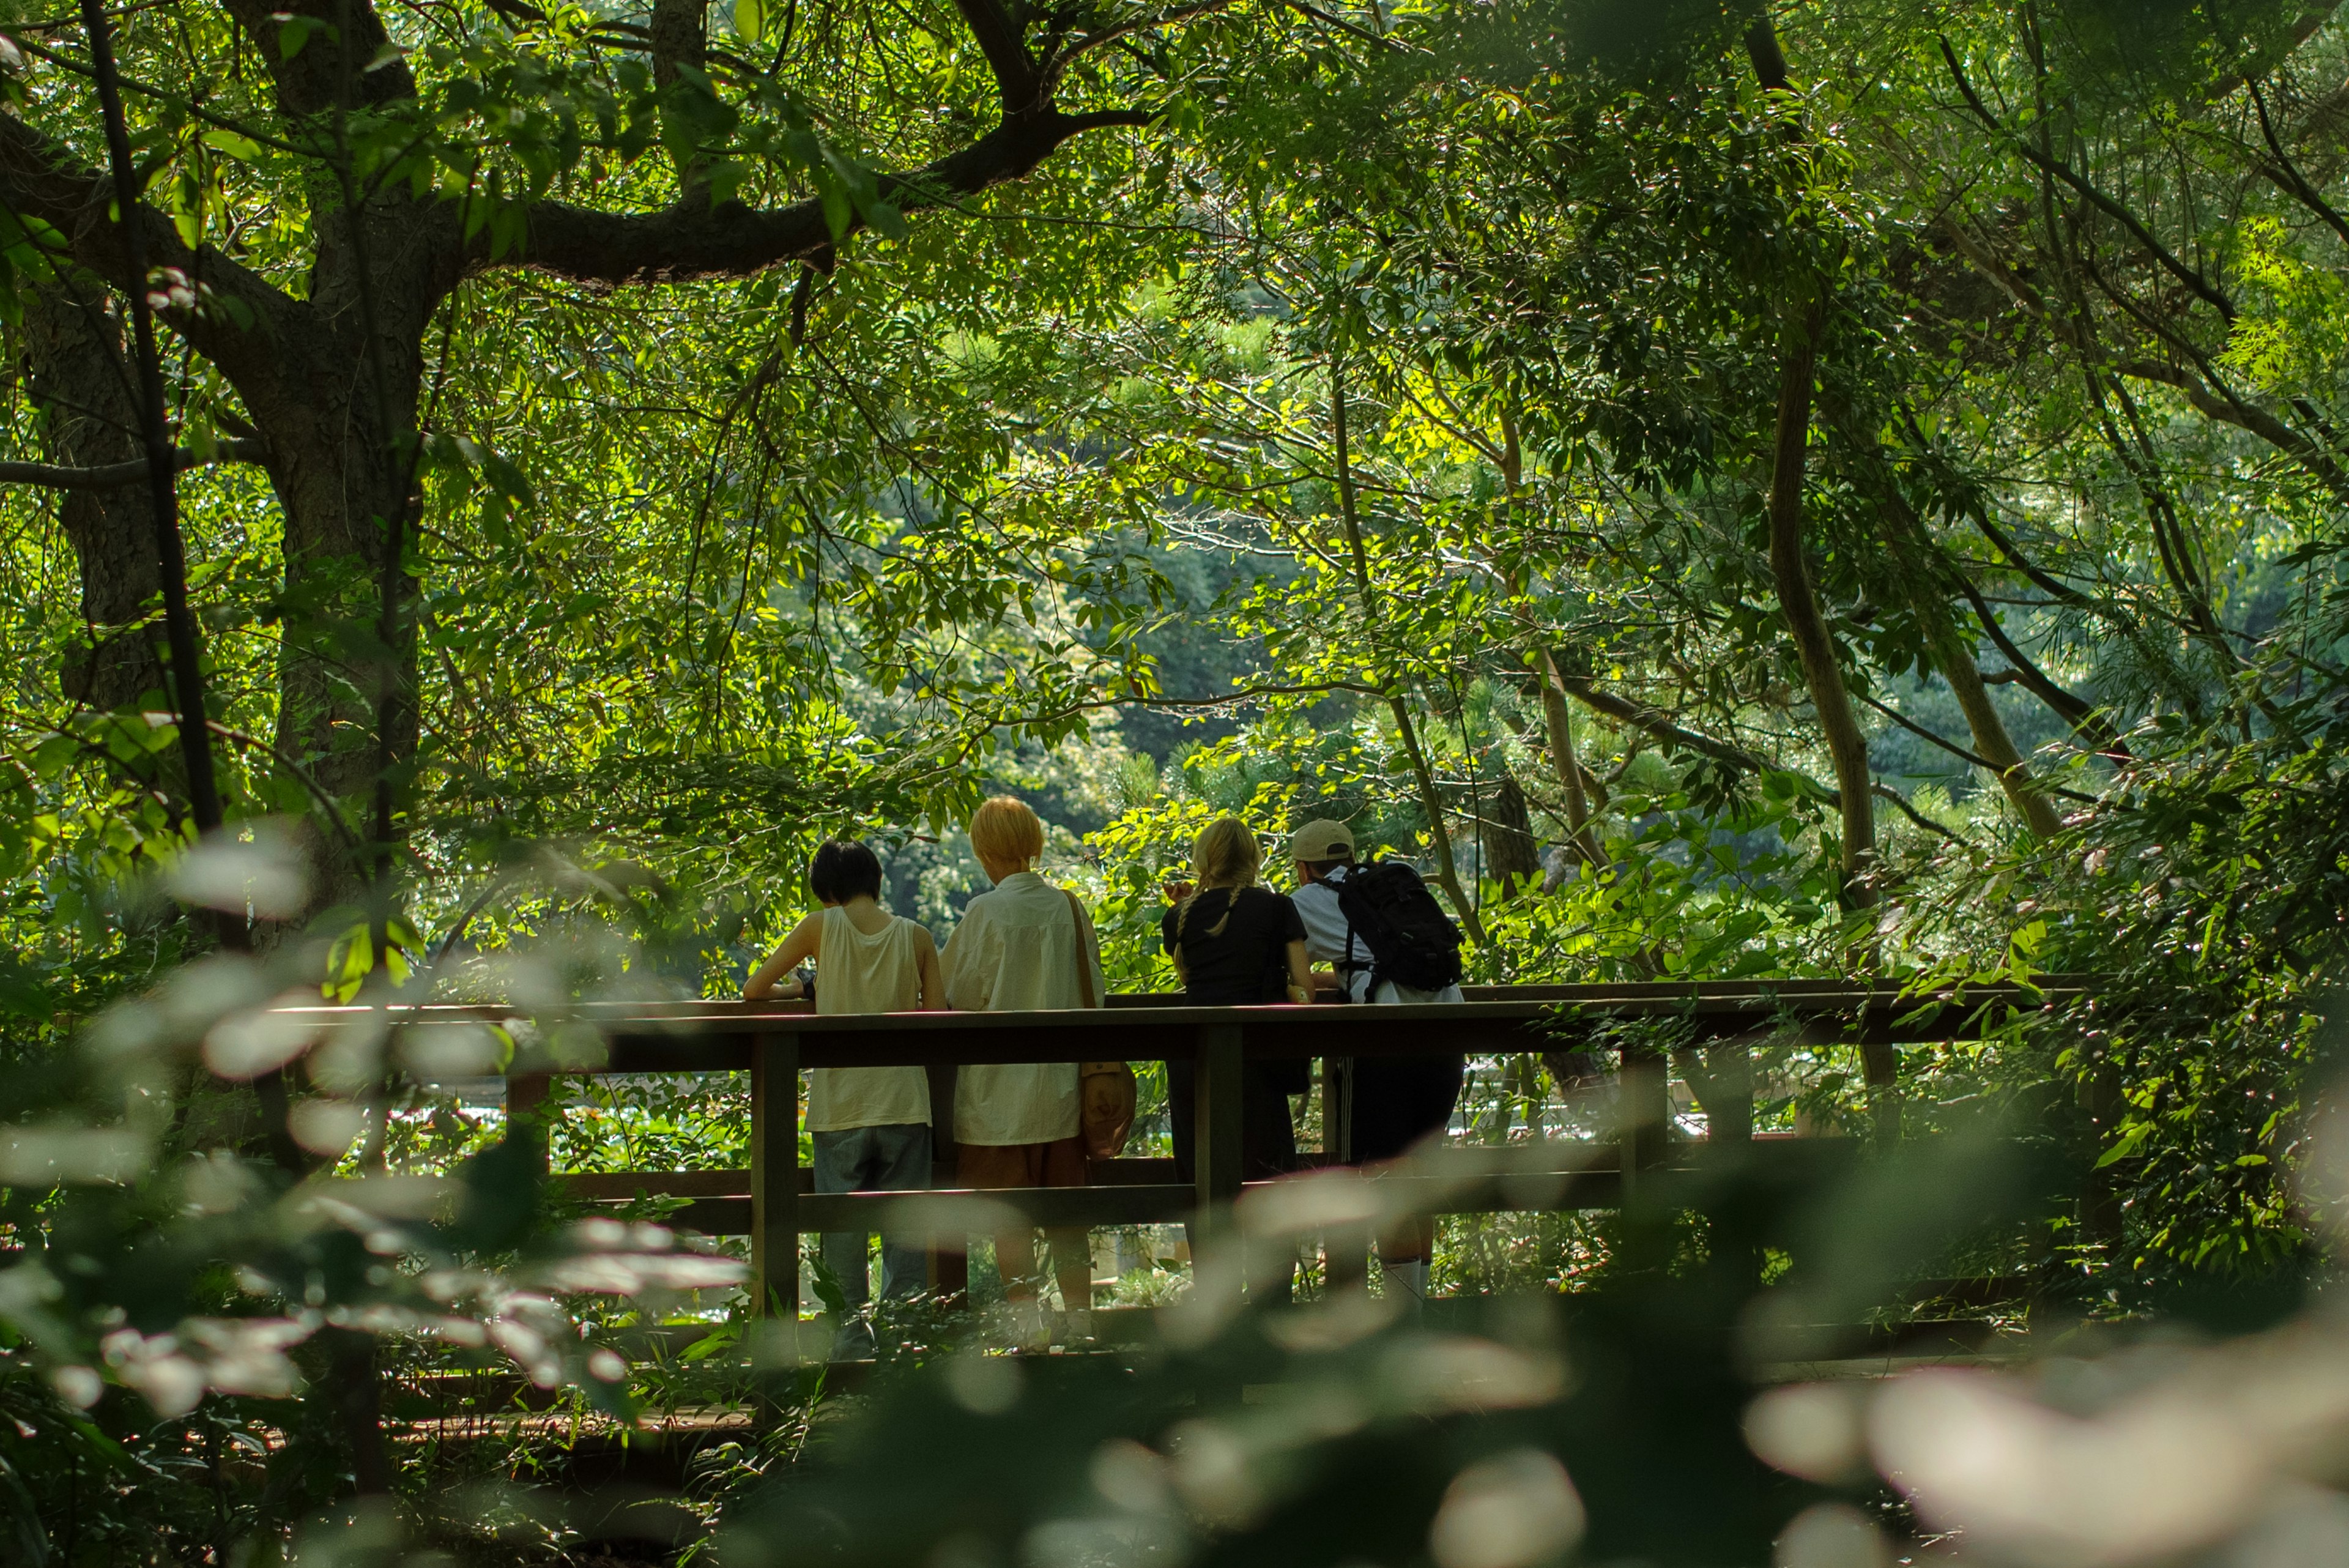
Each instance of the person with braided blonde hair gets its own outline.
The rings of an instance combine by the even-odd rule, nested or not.
[[[1172,957],[1187,1002],[1195,1005],[1254,1005],[1311,1002],[1306,929],[1289,898],[1259,885],[1262,850],[1252,830],[1238,817],[1226,816],[1212,823],[1194,840],[1192,882],[1167,889],[1175,901],[1162,918],[1162,943]],[[1309,1065],[1301,1059],[1247,1062],[1242,1080],[1242,1157],[1244,1179],[1266,1179],[1294,1171],[1298,1161],[1289,1096],[1309,1092]],[[1173,1154],[1181,1180],[1193,1180],[1195,1066],[1186,1060],[1166,1064]]]

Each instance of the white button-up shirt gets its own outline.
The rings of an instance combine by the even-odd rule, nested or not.
[[[1082,943],[1069,895],[1032,872],[1017,872],[971,901],[941,955],[948,1005],[958,1011],[1061,1010],[1085,1006],[1079,964],[1090,971],[1093,1005],[1101,1006],[1106,989],[1096,944]],[[954,1134],[957,1142],[993,1147],[1043,1142],[1078,1135],[1081,1122],[1077,1064],[965,1065],[957,1073]]]

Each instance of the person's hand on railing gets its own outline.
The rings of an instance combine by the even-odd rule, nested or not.
[[[755,977],[744,989],[744,1001],[773,1000],[787,1001],[800,1000],[808,994],[808,984],[797,971],[783,976],[781,981],[763,984]]]
[[[1315,1000],[1308,944],[1301,939],[1285,944],[1284,957],[1286,968],[1284,996],[1288,1003],[1298,1005],[1310,1004]]]

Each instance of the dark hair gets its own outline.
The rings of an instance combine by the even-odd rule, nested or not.
[[[1305,863],[1312,868],[1317,875],[1325,875],[1330,871],[1340,867],[1352,866],[1355,862],[1355,857],[1350,851],[1326,859]]]
[[[883,878],[881,864],[873,851],[861,842],[831,840],[820,846],[812,862],[809,874],[811,888],[820,899],[829,903],[843,903],[860,895],[879,899]]]

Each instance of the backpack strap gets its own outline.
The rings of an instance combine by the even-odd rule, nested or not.
[[[1337,968],[1341,1001],[1347,1004],[1353,1002],[1350,984],[1351,977],[1358,966],[1354,962],[1356,931],[1352,919],[1345,915],[1342,889],[1343,879],[1330,881],[1325,880],[1337,899],[1340,915],[1346,921],[1346,940],[1343,961]],[[1376,993],[1376,981],[1374,974],[1368,994],[1373,998]]]

